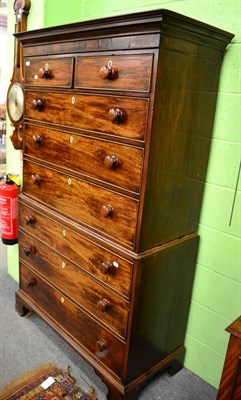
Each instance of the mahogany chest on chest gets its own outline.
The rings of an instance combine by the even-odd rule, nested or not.
[[[139,388],[161,369],[170,367],[176,359],[181,361],[199,238],[196,232],[199,218],[215,110],[220,68],[224,50],[232,38],[231,34],[165,10],[159,10],[25,32],[16,36],[23,45],[25,85],[23,188],[20,198],[20,287],[16,297],[16,308],[21,315],[28,309],[35,311],[91,364],[107,385],[109,399],[136,399]]]

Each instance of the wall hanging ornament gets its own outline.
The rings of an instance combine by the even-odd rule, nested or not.
[[[23,119],[24,97],[23,84],[24,80],[23,73],[22,50],[21,44],[14,38],[14,65],[13,72],[10,85],[8,89],[7,96],[7,107],[8,115],[11,121],[11,125],[13,126],[13,132],[10,138],[15,149],[20,150],[23,148]],[[13,7],[16,18],[15,29],[15,33],[26,31],[27,25],[27,19],[29,12],[31,3],[30,0],[15,0]]]

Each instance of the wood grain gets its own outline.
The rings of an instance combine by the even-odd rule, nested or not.
[[[30,85],[43,87],[47,86],[56,87],[63,87],[70,88],[72,85],[73,76],[74,58],[70,57],[58,59],[49,57],[47,58],[25,58],[25,84],[26,86]],[[49,70],[49,77],[48,79],[41,77],[40,72],[41,69],[46,67],[47,63]]]
[[[117,254],[94,243],[73,230],[44,215],[44,210],[39,211],[20,202],[19,224],[22,230],[28,232],[31,236],[36,237],[43,243],[59,253],[84,270],[95,277],[95,279],[99,280],[108,287],[123,295],[128,299],[130,296],[131,283],[133,264]],[[100,264],[107,262],[114,264],[115,268],[109,273],[101,273]],[[26,220],[31,216],[36,221],[31,224],[27,224]]]
[[[76,61],[75,80],[75,88],[88,88],[112,90],[119,90],[145,92],[148,93],[150,90],[152,71],[152,62],[153,56],[152,54],[140,55],[115,55],[112,54],[104,56],[89,57],[77,57]],[[111,62],[116,73],[116,77],[113,79],[106,79],[104,80],[100,78],[100,70],[103,66],[107,66],[109,62]]]
[[[39,307],[57,323],[61,329],[73,337],[74,341],[86,349],[90,353],[92,358],[98,359],[99,363],[109,368],[120,377],[122,376],[124,347],[124,344],[108,331],[95,322],[90,316],[85,313],[78,307],[64,294],[49,284],[32,270],[22,263],[21,268],[20,290],[28,296]],[[106,351],[99,352],[96,348],[96,342],[99,340],[105,340],[108,345]],[[36,285],[27,288],[25,282],[33,278],[36,278]]]
[[[241,396],[241,315],[226,329],[230,334],[230,336],[227,350],[223,369],[219,387],[218,391],[217,400],[227,400],[225,399],[234,400],[240,400]]]
[[[138,201],[118,194],[100,187],[72,177],[68,175],[61,173],[56,170],[49,169],[39,164],[31,163],[25,160],[25,165],[23,177],[23,193],[43,203],[47,202],[48,206],[76,220],[78,223],[86,225],[117,241],[121,242],[128,246],[133,246],[135,238],[136,223],[138,208]],[[113,208],[112,214],[108,217],[104,217],[101,212],[102,207],[110,204]],[[33,184],[33,177],[39,177],[39,184]]]
[[[88,313],[93,315],[110,329],[123,338],[126,336],[127,319],[129,307],[128,303],[109,290],[98,283],[89,275],[85,273],[63,256],[57,254],[48,247],[40,243],[36,240],[21,232],[20,237],[20,257],[28,264],[39,274],[49,281],[66,294],[69,298],[73,300]],[[106,310],[101,311],[98,306],[98,302],[106,298],[111,304]],[[32,246],[36,251],[32,254],[26,255],[25,250]]]
[[[51,83],[51,78],[38,88],[33,80],[25,89],[25,121],[26,133],[23,165],[24,177],[20,219],[21,239],[20,247],[21,261],[20,271],[21,283],[16,299],[16,309],[23,316],[28,307],[36,312],[85,358],[88,360],[109,388],[108,400],[133,400],[138,398],[138,391],[158,370],[172,367],[176,371],[182,367],[184,352],[184,341],[189,311],[199,238],[195,232],[198,226],[210,149],[221,63],[225,49],[234,35],[167,10],[157,10],[41,29],[17,35],[23,46],[25,59],[58,63],[67,58],[74,60],[72,87],[62,88]],[[65,266],[58,275],[60,262],[66,262]],[[118,312],[112,314],[111,301]],[[39,74],[49,78],[46,69]],[[61,80],[69,74],[63,73]]]
[[[91,138],[71,132],[72,133],[51,129],[47,127],[25,124],[25,137],[24,154],[49,163],[52,162],[71,171],[95,178],[111,184],[134,192],[139,193],[140,189],[144,154],[143,149],[132,146],[123,145],[114,142],[106,141],[95,138]],[[115,155],[118,159],[118,166],[111,168],[106,168],[105,163],[106,157]],[[40,144],[34,142],[33,137],[37,137],[41,138]]]
[[[145,138],[148,113],[148,99],[140,99],[121,97],[116,97],[110,96],[106,97],[87,94],[83,95],[72,93],[60,93],[32,92],[26,91],[25,96],[25,117],[28,119],[33,119],[44,122],[54,123],[58,125],[109,134],[141,140]],[[118,124],[109,121],[108,113],[111,108],[119,108],[124,111],[126,116],[124,121]],[[34,110],[32,104],[34,99],[41,99],[44,106],[42,111]]]

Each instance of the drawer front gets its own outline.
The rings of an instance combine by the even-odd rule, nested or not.
[[[78,135],[73,133],[69,133],[51,129],[25,124],[25,154],[47,161],[54,161],[54,163],[66,168],[94,178],[100,179],[117,186],[139,193],[142,172],[143,156],[143,150],[139,148],[124,145]]]
[[[117,376],[121,377],[122,373],[123,360],[124,356],[125,345],[110,333],[93,320],[87,314],[82,311],[71,301],[59,291],[49,284],[32,270],[23,264],[20,264],[20,290],[25,293],[36,306],[36,311],[40,308],[46,315],[49,318],[58,326],[58,330],[62,331],[66,337],[66,333],[83,348],[87,349],[97,361],[112,370]]]
[[[122,299],[118,296],[92,279],[90,275],[82,271],[76,266],[55,252],[49,247],[45,246],[24,233],[20,232],[20,258],[30,265],[34,270],[61,290],[70,298],[76,302],[89,313],[100,319],[109,328],[114,331],[125,339],[129,306],[128,302]]]
[[[77,221],[86,225],[97,231],[110,237],[112,239],[133,247],[135,235],[138,205],[138,201],[118,194],[91,184],[36,164],[25,161],[23,192],[32,197],[44,203],[69,217],[71,217]]]
[[[150,54],[139,55],[110,55],[90,57],[77,57],[76,62],[75,87],[80,88],[90,88],[97,89],[118,90],[148,92],[150,91],[153,56]]]
[[[71,88],[73,79],[73,72],[74,58],[62,58],[58,59],[50,58],[25,58],[25,85],[29,85],[40,86],[62,87]]]
[[[134,139],[143,140],[146,132],[148,109],[148,99],[107,96],[96,96],[88,94],[51,93],[41,92],[33,92],[25,91],[25,118],[52,123],[73,128],[78,128],[88,131],[92,131],[120,136]]]
[[[20,210],[19,217],[20,227],[39,240],[46,244],[59,253],[92,275],[98,280],[116,291],[129,298],[131,284],[133,264],[113,253],[99,246],[63,225],[48,217],[44,214],[26,205],[20,201]]]

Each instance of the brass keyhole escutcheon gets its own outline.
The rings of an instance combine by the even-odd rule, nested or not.
[[[71,144],[74,142],[74,137],[72,136],[70,136],[69,141]]]
[[[62,262],[61,267],[62,265],[63,270],[64,269],[66,265],[65,262]]]
[[[62,302],[60,303],[64,303],[65,300],[64,297],[61,297],[60,301]]]
[[[72,182],[71,178],[68,178],[68,182],[67,180],[69,186],[71,186]]]
[[[65,238],[67,234],[66,230],[63,230],[63,235]]]
[[[72,104],[75,104],[76,99],[75,99],[74,95],[71,100]]]

